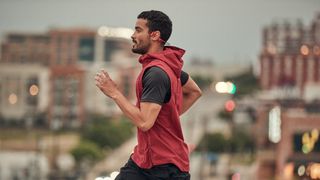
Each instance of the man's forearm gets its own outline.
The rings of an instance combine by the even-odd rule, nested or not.
[[[117,92],[115,96],[111,98],[114,100],[114,101],[118,106],[124,114],[126,116],[130,119],[135,126],[140,127],[144,122],[142,115],[142,114],[139,108],[134,105],[130,102],[129,101],[121,92]]]
[[[200,88],[197,85],[192,79],[190,76],[188,80],[182,87],[183,93],[183,99],[182,110],[180,114],[181,115],[189,109],[202,94],[202,92]]]
[[[201,93],[192,93],[188,94],[183,94],[183,101],[182,110],[180,115],[181,115],[189,109],[196,101],[201,95]]]
[[[131,120],[133,124],[139,128],[144,131],[146,131],[152,127],[157,116],[161,108],[161,106],[150,103],[140,103],[140,108],[139,108],[135,106],[131,103],[128,100],[118,89],[116,85],[112,80],[109,75],[106,71],[102,70],[99,74],[98,72],[95,77],[96,85],[105,95],[113,99],[125,115],[126,116]]]
[[[161,108],[161,106],[157,104],[151,103],[140,103],[140,108],[137,107],[130,102],[128,100],[121,92],[117,92],[115,96],[113,97],[112,98],[124,114],[130,119],[133,124],[143,131],[146,131],[150,129],[154,124],[157,116]]]

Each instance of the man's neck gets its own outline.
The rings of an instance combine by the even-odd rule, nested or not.
[[[162,45],[157,45],[159,44],[152,46],[151,46],[147,53],[149,54],[150,53],[158,53],[163,51],[164,50],[164,46]]]

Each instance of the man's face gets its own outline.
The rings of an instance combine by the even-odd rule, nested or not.
[[[143,19],[137,19],[135,26],[135,31],[132,35],[131,37],[133,42],[132,52],[139,54],[146,54],[150,48],[151,42],[150,36],[149,29],[147,26],[147,20]]]

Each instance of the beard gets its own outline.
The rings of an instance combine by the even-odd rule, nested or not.
[[[147,53],[150,46],[150,43],[145,44],[141,44],[140,47],[138,45],[136,41],[135,44],[132,48],[132,52],[135,53],[140,54],[142,55]]]

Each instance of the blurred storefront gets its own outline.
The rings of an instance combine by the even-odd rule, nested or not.
[[[307,104],[302,101],[292,100],[284,100],[278,101],[264,101],[257,110],[257,119],[253,128],[256,137],[257,153],[257,162],[258,166],[256,179],[269,179],[273,177],[277,177],[277,179],[298,179],[304,177],[307,179],[318,179],[313,177],[318,177],[319,166],[317,166],[320,161],[320,139],[319,135],[320,129],[320,103],[318,102]]]

